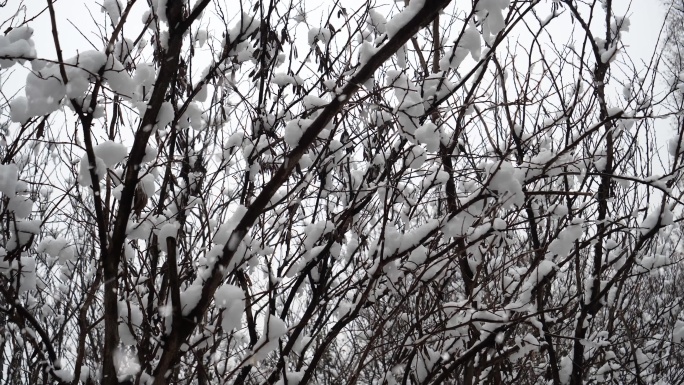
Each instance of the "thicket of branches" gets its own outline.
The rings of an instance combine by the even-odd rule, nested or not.
[[[0,140],[0,382],[7,384],[478,384],[684,383],[684,328],[681,239],[684,85],[670,54],[656,50],[649,61],[633,60],[622,39],[629,32],[629,12],[615,10],[613,1],[415,0],[404,2],[332,2],[317,6],[296,1],[162,0],[104,0],[74,34],[60,18],[73,5],[65,0],[30,5],[12,0],[1,2],[0,71]],[[32,32],[51,28],[55,57],[36,48]],[[90,49],[63,53],[65,39],[81,39]]]

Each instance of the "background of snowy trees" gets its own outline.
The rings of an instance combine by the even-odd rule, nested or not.
[[[650,61],[634,61],[622,38],[631,31],[628,16],[611,1],[418,0],[376,3],[203,0],[106,0],[90,7],[91,17],[69,27],[57,15],[74,11],[68,1],[0,2],[0,121],[2,126],[0,154],[0,381],[4,384],[475,384],[578,384],[582,383],[679,384],[684,383],[682,232],[683,104],[677,2]],[[50,30],[54,52],[38,51],[31,30]],[[82,42],[76,56],[61,52],[65,39]]]

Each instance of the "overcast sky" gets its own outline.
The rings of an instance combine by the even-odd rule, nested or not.
[[[626,44],[631,47],[630,54],[646,59],[650,58],[655,48],[664,16],[665,9],[659,0],[617,0],[612,2],[617,14],[627,14],[631,23],[630,31],[625,37]],[[58,24],[62,38],[61,43],[65,56],[73,56],[78,51],[92,49],[76,29],[76,25],[85,33],[91,31],[90,37],[94,39],[92,32],[96,28],[91,16],[102,25],[106,19],[98,4],[102,1],[82,0],[57,0],[56,9]],[[31,24],[35,31],[35,39],[39,56],[55,57],[50,28],[49,14],[45,12]],[[140,26],[140,17],[146,6],[146,1],[138,1],[132,18],[136,27]],[[32,0],[27,2],[30,9],[34,11],[45,6],[45,1]],[[322,8],[326,8],[321,1],[310,1],[306,4]],[[125,36],[130,37],[138,34],[140,30],[127,30]],[[550,9],[550,3],[547,7],[542,3],[539,8],[545,10]],[[18,0],[10,0],[10,5]],[[353,3],[348,1],[344,5]]]
[[[82,34],[98,45],[100,33],[97,26],[109,25],[109,21],[101,10],[101,0],[57,0],[55,8],[63,53],[65,58],[72,57],[77,53],[93,49]],[[641,61],[648,63],[657,47],[665,13],[665,8],[659,0],[615,0],[613,3],[616,15],[628,15],[631,24],[629,32],[623,35],[623,41],[627,46],[627,53],[638,67]],[[51,33],[49,13],[45,11],[30,24],[35,31],[34,39],[39,57],[52,59],[56,57]],[[124,30],[125,36],[131,40],[140,34],[142,14],[148,9],[147,1],[139,0],[129,18],[131,22]],[[551,24],[551,34],[557,42],[565,43],[572,27],[569,10]],[[23,86],[26,71],[14,66],[15,73],[9,76],[11,80],[2,87],[6,95],[10,95]],[[333,1],[304,0],[308,9],[317,9],[320,13],[329,10]],[[42,0],[25,1],[29,8],[28,16],[33,16],[45,7],[46,2]],[[540,18],[545,16],[551,12],[551,0],[543,0],[538,7]],[[595,29],[599,36],[603,35],[603,17],[596,17]],[[344,5],[349,8],[353,8],[355,3],[364,3],[357,0],[345,0]],[[393,0],[387,0],[388,5],[380,8],[380,12],[388,12]],[[320,19],[312,11],[308,20],[312,23]],[[583,37],[578,25],[574,25],[577,38]],[[9,0],[8,10],[20,0]],[[306,36],[295,37],[306,45]],[[217,39],[222,39],[219,31],[212,36]],[[223,0],[228,5],[237,0]],[[298,28],[298,32],[306,33],[306,29]],[[456,5],[466,0],[454,0]],[[236,8],[235,14],[230,16],[235,17],[238,12]],[[386,1],[377,1],[380,5]]]

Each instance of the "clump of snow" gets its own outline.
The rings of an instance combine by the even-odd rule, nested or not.
[[[316,242],[324,235],[335,229],[335,226],[329,221],[323,221],[321,222],[317,222],[307,225],[305,231],[306,237],[303,243],[306,250],[311,250]]]
[[[681,343],[684,339],[684,321],[682,320],[677,320],[675,323],[673,330],[673,343],[677,344]]]
[[[288,85],[299,86],[304,85],[304,80],[300,76],[296,75],[291,76],[283,73],[277,73],[272,76],[271,82],[280,87],[284,87]]]
[[[55,111],[60,107],[60,103],[65,97],[76,100],[80,104],[85,105],[86,99],[81,100],[88,89],[90,83],[97,75],[99,71],[103,68],[103,77],[113,91],[125,98],[130,98],[136,93],[136,85],[128,74],[123,64],[112,55],[106,56],[104,52],[94,51],[85,51],[74,57],[65,60],[65,70],[69,82],[64,85],[59,65],[52,63],[48,63],[40,69],[36,68],[27,75],[25,90],[26,99],[18,101],[12,104],[12,120],[20,122],[24,122],[28,117],[46,115]],[[95,114],[98,111],[91,111]]]
[[[197,103],[188,103],[186,110],[183,113],[183,114],[178,121],[178,127],[183,128],[191,127],[195,130],[199,130],[203,127],[202,112]]]
[[[155,175],[151,173],[149,173],[142,177],[139,182],[138,185],[143,191],[146,195],[151,196],[155,193]]]
[[[215,235],[213,241],[216,244],[226,245],[229,241],[232,234],[234,230],[239,223],[242,218],[247,211],[247,207],[240,205],[233,208],[230,208],[233,213],[227,221],[220,226]]]
[[[116,93],[125,98],[132,98],[136,90],[136,85],[128,74],[123,64],[112,55],[108,58],[105,69],[104,77],[109,85]]]
[[[27,218],[31,214],[34,203],[32,200],[25,196],[21,195],[16,195],[10,198],[7,208],[10,211],[14,212],[16,218]]]
[[[106,141],[101,143],[94,147],[94,152],[97,157],[103,160],[104,163],[107,168],[111,168],[118,163],[124,160],[124,159],[128,154],[128,150],[126,146],[122,144],[111,141]]]
[[[164,252],[168,252],[167,238],[177,238],[178,230],[180,226],[178,222],[172,221],[174,222],[167,223],[162,226],[158,233],[159,249]]]
[[[11,225],[11,237],[6,245],[6,250],[12,250],[27,245],[33,235],[38,235],[40,231],[41,220],[16,220],[13,227]]]
[[[155,15],[157,15],[159,21],[163,22],[167,22],[166,11],[167,0],[151,0],[151,5]],[[143,21],[147,18],[144,18],[143,20]]]
[[[148,144],[145,149],[145,153],[142,159],[142,163],[148,163],[154,161],[157,157],[158,153],[158,149]]]
[[[414,368],[417,380],[421,382],[427,378],[427,377],[432,371],[436,363],[440,360],[441,354],[438,352],[426,347],[426,348],[420,350],[420,353],[416,355],[412,361],[412,367]]]
[[[420,245],[414,249],[410,254],[405,266],[409,269],[413,270],[419,267],[427,260],[428,252],[427,247]]]
[[[0,191],[7,196],[13,196],[16,194],[16,190],[18,179],[18,167],[14,164],[10,164],[6,165],[0,165]]]
[[[529,303],[533,291],[538,285],[541,282],[555,270],[557,266],[552,260],[544,260],[539,263],[537,267],[532,270],[522,285],[522,289],[518,299],[515,304],[509,305],[509,308],[522,307]]]
[[[495,218],[493,221],[492,228],[493,226],[494,230],[501,231],[505,230],[507,228],[507,224],[506,221],[500,218]]]
[[[34,116],[46,115],[53,112],[59,108],[59,102],[63,99],[66,94],[66,89],[60,80],[61,76],[58,72],[58,66],[50,64],[37,73],[31,71],[27,77],[25,90],[27,101],[27,115]]]
[[[121,12],[123,8],[122,4],[117,0],[104,0],[102,7],[102,12],[105,12],[109,16],[111,20],[113,25],[118,24],[121,16]]]
[[[74,246],[68,245],[68,239],[61,237],[55,238],[48,236],[41,241],[36,247],[36,252],[48,254],[51,258],[58,258],[60,263],[64,263],[68,261],[73,261],[75,254]]]
[[[450,68],[457,69],[469,53],[475,61],[481,60],[482,46],[480,34],[472,19],[468,26],[460,37],[455,47],[448,51],[446,55],[440,60],[440,67],[443,72]]]
[[[91,186],[93,183],[90,172],[91,166],[87,155],[84,155],[80,162],[79,174],[78,179],[80,185],[85,187],[87,186]],[[94,182],[98,182],[106,175],[106,171],[107,167],[104,161],[100,158],[96,156],[95,174],[98,179]]]
[[[275,384],[276,385],[299,385],[304,376],[305,372],[304,370],[300,371],[286,371],[285,375],[286,379],[286,381],[283,379],[278,380]]]
[[[368,14],[369,18],[369,24],[375,28],[377,32],[381,34],[386,32],[386,26],[387,22],[386,18],[377,11],[375,9],[371,9]]]
[[[19,294],[35,290],[38,283],[36,272],[36,260],[32,257],[20,257],[19,260],[5,260],[3,257],[7,256],[7,251],[0,247],[0,273],[6,276],[14,275],[15,282],[20,282],[19,289]],[[14,233],[7,246],[7,250],[14,250],[17,246],[17,240]],[[25,223],[29,221],[17,221],[16,225],[19,227],[21,223]],[[30,229],[31,231],[40,229]]]
[[[370,42],[363,42],[359,49],[359,66],[362,67],[367,64],[369,59],[373,57],[377,53],[378,49]],[[370,85],[365,88],[372,89]]]
[[[28,111],[28,101],[26,97],[22,96],[14,97],[10,102],[10,118],[12,122],[23,124],[31,117]]]
[[[646,234],[658,225],[659,220],[660,222],[660,227],[668,226],[673,223],[674,216],[670,208],[667,205],[662,208],[662,214],[659,208],[653,209],[643,221],[639,227],[642,235]]]
[[[133,56],[132,52],[134,48],[134,42],[128,38],[124,38],[117,42],[114,49],[113,53],[116,58],[126,65],[131,65],[133,62]],[[136,87],[137,90],[137,84],[134,83]]]
[[[55,368],[53,371],[54,375],[60,380],[66,382],[72,382],[74,377],[74,373],[63,364],[63,359],[58,359],[55,364]]]
[[[270,352],[277,348],[279,339],[283,337],[287,332],[287,327],[284,321],[274,315],[270,314],[264,320],[261,337],[256,344],[254,350],[251,360],[254,362],[258,362],[267,357]]]
[[[202,291],[202,286],[199,284],[191,284],[187,289],[180,293],[181,308],[182,316],[187,316],[195,308],[201,297]]]
[[[568,256],[574,247],[574,243],[582,236],[583,232],[582,225],[583,221],[581,218],[574,218],[571,225],[561,230],[557,237],[549,244],[547,257],[557,256],[561,258],[564,258]]]
[[[36,58],[36,52],[34,43],[32,39],[33,30],[27,26],[14,28],[4,36],[0,36],[0,69],[9,68],[18,62],[23,63],[27,59],[32,59]]]
[[[285,125],[284,134],[284,140],[286,144],[293,148],[297,146],[304,132],[313,121],[309,119],[295,119],[290,121]]]
[[[323,107],[327,105],[328,101],[320,97],[315,96],[311,95],[307,95],[302,98],[302,106],[306,109],[312,109],[318,107]]]
[[[405,9],[385,23],[386,32],[389,38],[391,38],[400,30],[404,27],[422,10],[425,5],[425,0],[412,0]]]
[[[131,346],[136,345],[136,339],[134,335],[134,332],[130,327],[137,329],[141,326],[143,319],[143,314],[139,305],[131,301],[118,301],[118,307],[119,323],[118,328],[121,341],[124,345]]]
[[[647,271],[665,266],[671,263],[671,259],[667,256],[658,254],[650,254],[643,257],[638,263],[639,266]]]
[[[503,204],[504,208],[514,206],[521,207],[525,198],[521,182],[525,176],[520,169],[514,166],[509,162],[503,161],[501,162],[491,162],[483,164],[482,167],[491,177],[488,186],[489,190],[498,195]]]
[[[309,30],[308,35],[308,45],[314,45],[318,41],[319,41],[326,45],[330,42],[332,35],[330,30],[326,28],[313,27]]]
[[[230,28],[222,44],[222,46],[230,48],[228,52],[224,52],[224,55],[233,57],[235,63],[239,64],[249,60],[254,59],[254,48],[247,39],[257,31],[260,25],[258,21],[248,14],[243,12],[240,18],[232,28]]]
[[[313,161],[312,157],[308,154],[304,154],[300,159],[299,161],[299,165],[302,169],[306,169],[310,167],[313,163]]]
[[[209,85],[207,84],[197,84],[194,88],[201,87],[197,93],[194,99],[196,101],[202,103],[206,102],[209,92]]]
[[[228,284],[226,284],[217,289],[214,295],[216,306],[223,309],[222,320],[222,327],[225,332],[229,332],[240,327],[241,323],[241,319],[244,312],[245,302],[245,296],[243,290],[236,286]]]
[[[404,73],[396,70],[388,70],[387,75],[386,82],[389,87],[393,87],[393,91],[396,99],[400,103],[396,107],[396,118],[401,129],[401,134],[407,139],[412,142],[414,141],[414,135],[419,123],[419,119],[425,112],[425,105],[419,89],[416,86]],[[385,118],[382,114],[380,117]]]
[[[434,152],[438,151],[440,142],[440,137],[438,129],[436,125],[431,122],[427,122],[416,129],[415,134],[416,140],[420,143],[425,144],[426,148],[428,152]]]
[[[115,350],[113,357],[119,382],[123,382],[127,380],[131,380],[140,372],[141,368],[136,355],[131,348],[123,347]]]
[[[163,102],[159,110],[157,118],[157,125],[159,128],[163,128],[172,122],[175,116],[174,110],[172,104],[169,101]]]
[[[494,37],[505,27],[505,22],[503,12],[509,5],[510,0],[481,0],[476,3],[475,9],[478,19],[482,21],[483,36],[488,43],[492,42]]]
[[[243,12],[240,20],[236,23],[234,27],[229,30],[228,37],[231,41],[237,39],[239,35],[250,35],[256,31],[257,31],[260,25],[259,21],[257,20],[249,14]]]
[[[199,30],[198,30],[195,37],[195,41],[197,42],[199,47],[202,48],[206,42],[208,38],[208,31],[205,29],[201,29]]]
[[[82,364],[79,378],[81,382],[86,383],[87,383],[88,379],[91,378],[91,372],[90,368]],[[93,379],[95,379],[94,376]]]
[[[484,205],[483,201],[476,201],[478,202],[471,203],[467,209],[463,210],[448,220],[441,229],[445,236],[450,237],[458,237],[466,235],[469,229],[473,224],[477,218],[482,212]],[[462,205],[463,204],[468,203],[468,198],[460,199]]]
[[[301,354],[305,347],[309,344],[312,339],[312,338],[304,333],[300,333],[297,339],[294,344],[293,349],[294,352],[301,355]]]
[[[679,135],[670,139],[668,142],[668,150],[669,154],[673,156],[677,155],[677,150],[679,150],[679,154],[680,153],[684,152],[684,135]]]
[[[146,63],[140,63],[136,65],[136,70],[133,77],[133,81],[136,85],[136,95],[138,100],[143,100],[147,98],[147,95],[151,94],[156,77],[156,71],[153,65]]]
[[[397,249],[397,253],[403,253],[421,244],[421,243],[429,234],[437,229],[440,225],[440,221],[436,219],[428,219],[425,223],[414,228],[405,233],[402,237],[399,238],[399,243]]]
[[[425,149],[420,146],[412,146],[411,150],[406,159],[407,167],[414,169],[420,169],[423,165],[427,159],[427,155]]]
[[[36,289],[37,282],[36,269],[36,262],[35,258],[31,257],[20,257],[21,266],[19,270],[21,278],[20,281],[19,293],[23,293],[28,291],[32,291]]]

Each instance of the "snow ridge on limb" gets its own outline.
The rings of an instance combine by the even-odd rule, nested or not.
[[[426,0],[422,9],[411,9],[412,17],[406,19],[404,23],[388,41],[377,50],[347,83],[337,97],[333,99],[304,131],[298,143],[286,157],[286,161],[276,172],[250,206],[231,236],[241,240],[262,212],[278,189],[282,185],[319,134],[350,99],[381,65],[393,55],[424,26],[436,18],[441,10],[449,4],[451,0]],[[224,278],[224,272],[221,267],[228,264],[236,250],[226,245],[222,255],[212,269],[211,275],[203,287],[201,296],[195,308],[188,314],[183,323],[174,327],[173,331],[169,337],[167,347],[161,357],[155,372],[154,385],[161,385],[165,383],[164,375],[176,362],[181,344],[190,336],[196,326],[194,320],[201,318],[211,303],[214,294]]]

